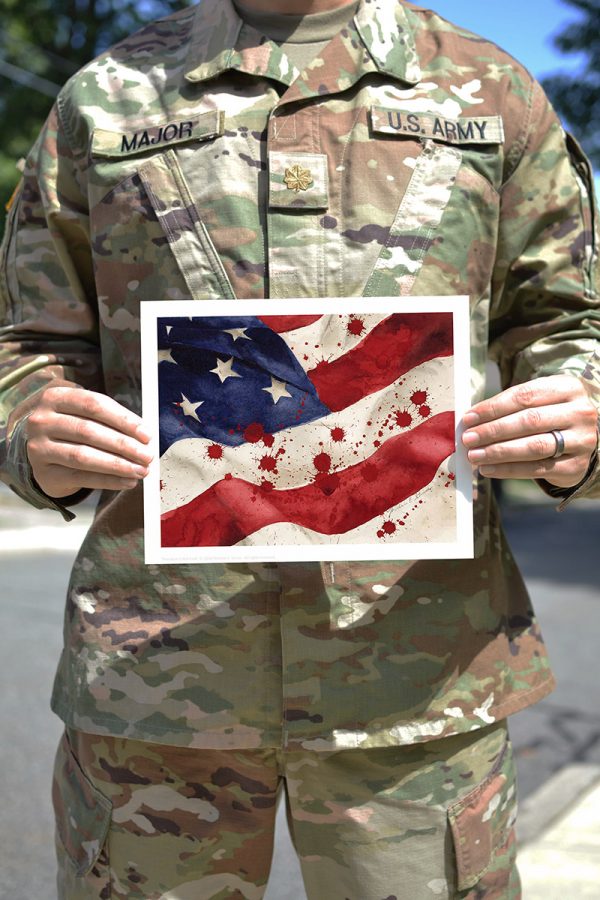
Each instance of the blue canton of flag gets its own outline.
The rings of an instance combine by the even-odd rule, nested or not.
[[[160,433],[160,455],[172,444],[184,438],[202,437],[227,446],[237,446],[244,442],[244,431],[251,425],[259,425],[268,433],[304,424],[328,414],[331,410],[320,401],[315,388],[285,341],[258,318],[249,316],[189,318],[158,318]]]

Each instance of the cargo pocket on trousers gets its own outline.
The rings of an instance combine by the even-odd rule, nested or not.
[[[493,770],[478,786],[447,810],[453,838],[457,869],[457,887],[459,891],[468,890],[477,884],[494,863],[498,850],[504,846],[515,823],[517,804],[514,768],[511,744],[508,740]]]
[[[57,838],[73,868],[75,876],[82,878],[88,874],[97,863],[107,837],[111,819],[112,804],[90,781],[81,768],[71,748],[66,732],[59,745],[55,763],[52,796],[55,815]]]

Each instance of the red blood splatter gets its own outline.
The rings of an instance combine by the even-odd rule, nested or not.
[[[223,449],[220,445],[216,444],[211,444],[208,448],[207,454],[210,459],[217,460],[221,459],[223,456]]]
[[[405,526],[405,522],[403,521],[399,521],[399,525],[403,527]]]
[[[331,473],[320,472],[316,477],[315,482],[320,489],[326,496],[330,496],[338,487],[340,483],[340,479],[338,475]]]
[[[340,427],[335,427],[331,429],[331,437],[334,442],[340,442],[344,440],[345,434],[344,430]]]
[[[160,489],[161,491],[164,490],[165,486],[165,484],[161,479],[160,484]]]
[[[378,447],[382,444],[381,443],[379,440],[377,440],[373,442],[373,446]]]
[[[274,490],[274,484],[271,482],[265,479],[262,480],[260,487],[261,487],[263,491],[269,492],[273,490]]]
[[[224,476],[224,480],[232,480],[233,477],[231,473],[226,473]]]
[[[365,329],[364,324],[364,320],[357,317],[351,316],[349,321],[347,325],[347,329],[349,333],[355,336],[359,336],[363,333]]]
[[[331,467],[331,457],[326,453],[319,453],[316,457],[315,455],[313,462],[315,467],[318,471],[322,473],[328,473]]]
[[[262,437],[262,441],[265,447],[272,447],[274,443],[274,436],[271,434],[265,433]]]
[[[396,412],[395,417],[396,422],[398,426],[403,427],[409,427],[412,423],[412,416],[407,410],[403,409]]]
[[[261,459],[259,463],[259,469],[266,471],[276,472],[277,460],[273,457],[269,455],[264,455]]]
[[[250,443],[258,443],[264,436],[264,426],[260,423],[254,422],[246,427],[243,433],[244,440]]]
[[[424,418],[428,417],[431,413],[431,410],[429,406],[424,404],[419,407],[419,412],[420,416]]]
[[[411,401],[414,405],[419,406],[425,403],[427,399],[427,391],[423,390],[415,391],[411,396]]]
[[[380,538],[384,538],[385,534],[384,534],[383,530],[378,530],[377,532],[377,536]]]
[[[455,474],[453,473],[449,473],[448,478],[452,481],[456,480],[455,479]]]
[[[383,523],[383,529],[385,533],[391,535],[396,531],[396,526],[394,522],[388,520]]]

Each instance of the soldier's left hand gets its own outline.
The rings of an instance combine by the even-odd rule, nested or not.
[[[467,449],[469,461],[478,468],[482,475],[496,478],[543,479],[557,487],[568,488],[579,484],[585,476],[598,441],[598,413],[580,380],[572,375],[557,375],[537,379],[510,388],[474,406],[463,418],[465,429],[463,442]],[[564,440],[564,449],[557,458],[554,454],[561,450],[560,444],[554,436],[553,431],[560,432]]]

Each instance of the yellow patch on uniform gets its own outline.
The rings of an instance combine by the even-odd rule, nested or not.
[[[22,182],[22,178],[17,184],[14,189],[13,193],[8,201],[5,205],[5,209],[8,214],[13,206],[20,191],[21,186]]]
[[[284,181],[287,186],[288,190],[294,190],[297,194],[300,190],[305,191],[314,183],[310,170],[306,169],[299,165],[295,165],[285,170]]]

